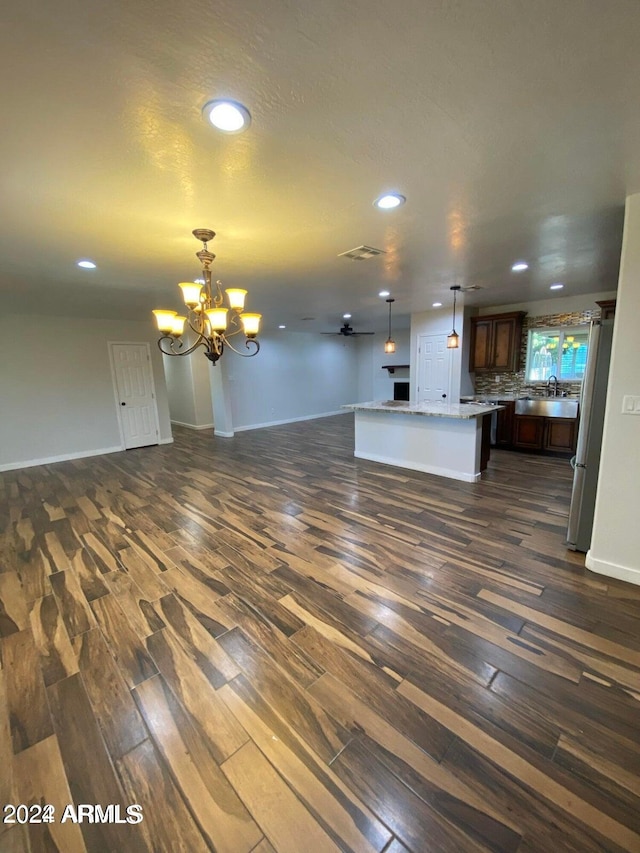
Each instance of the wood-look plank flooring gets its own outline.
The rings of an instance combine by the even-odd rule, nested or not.
[[[346,415],[238,434],[233,440],[176,428],[174,444],[0,474],[0,797],[4,803],[52,803],[59,818],[66,803],[142,805],[145,819],[138,825],[108,823],[0,825],[0,851],[223,851],[227,853],[490,851],[509,853],[640,851],[640,589],[585,571],[583,557],[564,548],[572,472],[565,460],[495,451],[482,483],[466,484],[354,459],[352,416]]]

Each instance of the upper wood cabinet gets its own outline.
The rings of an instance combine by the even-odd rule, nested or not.
[[[482,371],[496,371],[515,372],[519,369],[523,319],[527,312],[511,312],[497,315],[488,315],[471,318],[470,355],[469,369],[473,372]]]
[[[616,299],[608,300],[596,301],[596,304],[600,306],[601,310],[601,320],[613,319],[615,316],[616,303]]]

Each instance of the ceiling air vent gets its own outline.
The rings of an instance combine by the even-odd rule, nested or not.
[[[387,253],[383,250],[364,245],[362,245],[339,254],[338,257],[344,257],[355,260],[364,260]]]

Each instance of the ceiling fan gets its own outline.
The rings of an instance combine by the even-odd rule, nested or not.
[[[345,321],[341,328],[336,332],[323,332],[320,334],[331,335],[341,335],[347,337],[365,335],[372,335],[376,333],[372,332],[357,332]]]

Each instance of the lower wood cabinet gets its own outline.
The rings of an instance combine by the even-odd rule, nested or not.
[[[515,402],[511,400],[509,401],[499,401],[499,404],[505,408],[497,411],[495,443],[496,447],[511,447],[513,442],[513,424],[515,408]]]
[[[544,449],[556,451],[574,452],[576,448],[577,430],[577,419],[548,418],[546,423]]]
[[[576,449],[577,429],[577,419],[550,418],[528,415],[513,415],[513,446],[517,448],[555,452],[573,453]]]
[[[513,444],[516,447],[526,449],[541,450],[543,446],[545,418],[543,417],[528,415],[514,415]]]

